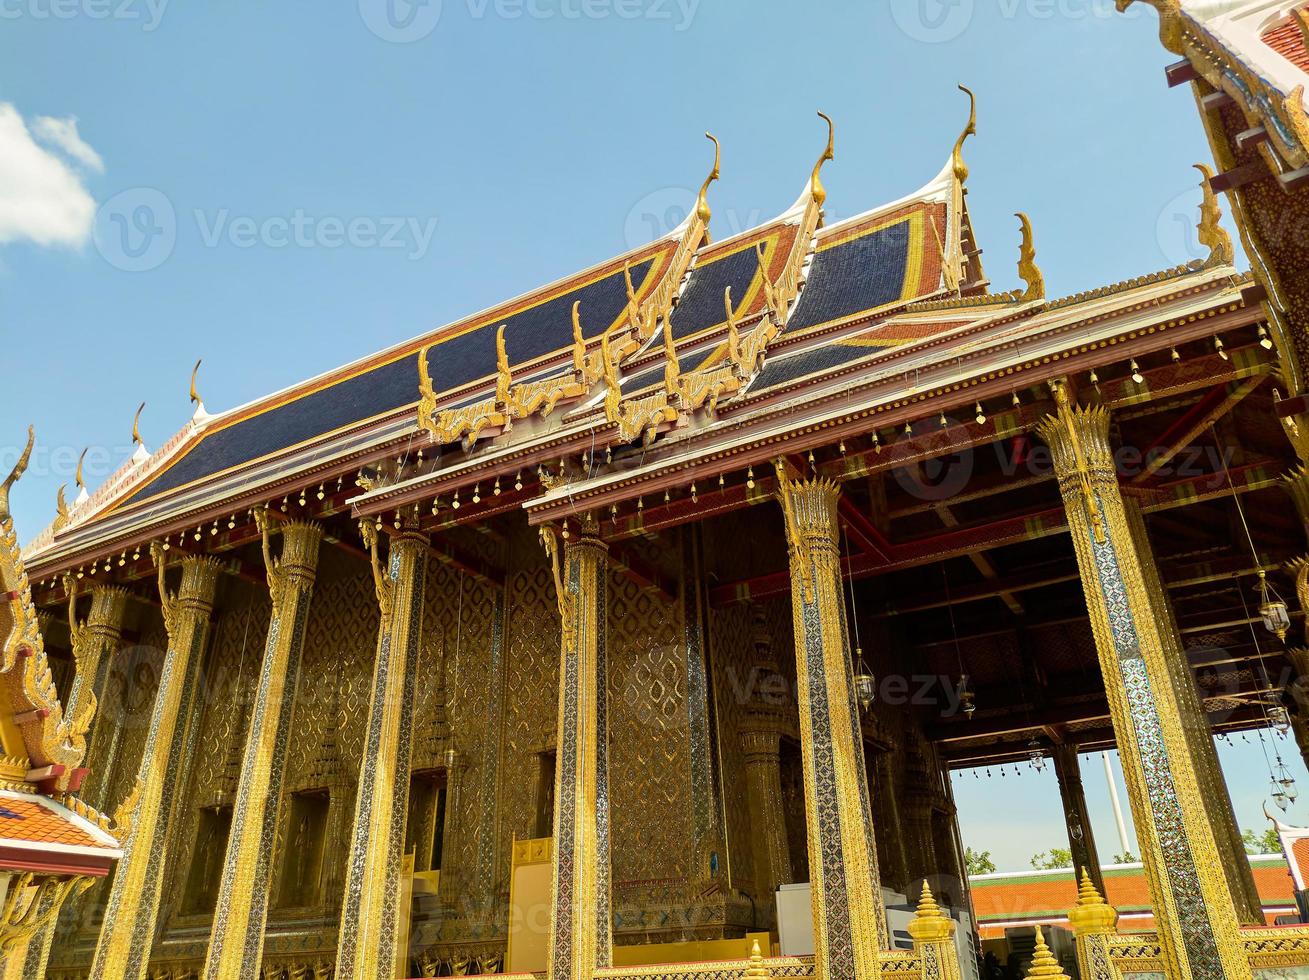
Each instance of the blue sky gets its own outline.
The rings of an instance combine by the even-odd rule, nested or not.
[[[725,236],[784,210],[799,194],[824,138],[816,108],[837,120],[837,158],[825,171],[831,217],[842,218],[913,190],[937,173],[962,125],[967,105],[954,84],[965,81],[980,95],[979,136],[968,146],[972,216],[996,288],[1014,286],[1018,209],[1032,214],[1041,264],[1052,292],[1065,294],[1153,271],[1194,257],[1195,162],[1210,159],[1187,91],[1166,89],[1154,15],[1143,3],[1125,17],[1107,0],[897,0],[880,3],[694,0],[370,0],[188,3],[159,0],[0,0],[0,466],[13,460],[27,422],[36,423],[41,448],[14,501],[21,534],[29,538],[52,517],[56,492],[87,445],[92,487],[128,455],[132,415],[142,400],[145,442],[155,448],[186,422],[188,373],[203,356],[200,389],[210,411],[225,410],[633,247],[679,219],[710,163],[704,129],[723,140],[723,178],[711,191],[715,233]]]

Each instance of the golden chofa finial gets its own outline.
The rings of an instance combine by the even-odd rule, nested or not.
[[[1206,268],[1222,265],[1231,265],[1234,261],[1234,249],[1231,237],[1221,224],[1222,211],[1210,183],[1214,175],[1212,169],[1203,163],[1193,165],[1202,175],[1201,187],[1203,196],[1200,208],[1200,220],[1197,226],[1199,241],[1210,250],[1204,264]]]
[[[138,446],[143,446],[143,441],[140,433],[139,426],[140,418],[146,403],[142,402],[138,408],[135,415],[132,430],[132,444]]]
[[[820,173],[824,163],[834,159],[834,125],[830,117],[821,111],[817,115],[825,121],[828,127],[828,137],[824,151],[816,163],[811,174],[810,189],[812,199],[820,208],[825,202],[827,194],[821,180]]]
[[[572,318],[573,343],[572,354],[574,371],[579,378],[585,374],[585,363],[586,345],[580,321],[580,300],[573,302],[571,314]]]
[[[961,84],[957,87],[968,96],[970,101],[970,109],[968,122],[958,138],[955,145],[952,156],[952,167],[955,178],[960,184],[965,183],[969,175],[969,169],[963,158],[963,148],[968,137],[976,134],[976,97],[972,90]]]
[[[69,508],[66,499],[66,484],[59,486],[57,493],[56,508],[56,516],[53,527],[54,531],[58,532],[68,525],[70,518]]]
[[[87,490],[83,475],[85,459],[90,447],[83,449],[79,457],[75,473],[75,485],[81,493]]]
[[[700,188],[696,204],[696,214],[700,221],[707,226],[711,217],[711,211],[707,202],[707,194],[710,184],[720,178],[721,147],[719,141],[710,133],[706,131],[705,136],[714,143],[714,163],[711,171]]]
[[[7,478],[0,485],[0,523],[8,520],[11,516],[9,505],[9,497],[11,488],[21,477],[26,470],[30,460],[35,439],[34,426],[29,426],[26,445],[17,462]]]
[[[1043,274],[1035,262],[1036,254],[1032,225],[1029,216],[1025,213],[1020,212],[1015,215],[1021,222],[1022,238],[1018,266],[1018,274],[1027,287],[1018,300],[1025,302],[1043,299],[1045,295],[1045,286]]]
[[[202,404],[197,388],[197,384],[198,372],[202,363],[202,359],[198,359],[195,364],[191,375],[189,395],[191,404],[196,405]]]

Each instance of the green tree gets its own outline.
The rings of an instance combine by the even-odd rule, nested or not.
[[[1260,835],[1256,835],[1255,831],[1247,830],[1243,833],[1242,838],[1247,855],[1282,854],[1282,844],[1276,829],[1270,827]]]
[[[1139,859],[1131,852],[1129,851],[1116,855],[1113,862],[1120,865],[1137,863]]]
[[[971,877],[982,875],[992,874],[996,872],[996,866],[989,851],[978,852],[966,847],[965,856],[967,874]]]
[[[1048,851],[1036,854],[1031,859],[1032,867],[1039,870],[1046,870],[1067,869],[1073,867],[1073,860],[1071,850],[1064,848],[1053,848]]]

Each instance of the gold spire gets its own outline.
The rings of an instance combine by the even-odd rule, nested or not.
[[[1118,915],[1099,893],[1087,869],[1083,869],[1081,880],[1079,886],[1079,899],[1069,914],[1069,919],[1076,936],[1111,933],[1115,931]]]
[[[767,978],[770,974],[768,968],[764,966],[762,953],[759,942],[756,938],[752,943],[749,961],[750,965],[743,975],[747,978]]]
[[[143,441],[140,434],[139,425],[140,418],[146,403],[142,401],[135,415],[132,430],[132,439],[133,445],[143,446]]]
[[[1215,193],[1211,186],[1210,181],[1214,175],[1212,169],[1203,163],[1193,165],[1202,175],[1201,185],[1203,197],[1200,209],[1200,220],[1198,226],[1199,241],[1210,250],[1204,264],[1206,268],[1221,265],[1231,265],[1234,261],[1234,247],[1230,236],[1220,223],[1222,212]]]
[[[825,202],[827,194],[820,177],[821,168],[825,162],[834,159],[834,125],[830,117],[821,111],[817,113],[828,125],[828,137],[825,149],[814,166],[811,176],[810,189],[812,199],[820,208]]]
[[[1019,299],[1024,302],[1045,299],[1045,285],[1043,275],[1035,260],[1036,254],[1033,238],[1033,231],[1030,219],[1026,213],[1019,212],[1015,215],[1021,222],[1022,240],[1018,265],[1018,274],[1027,287]]]
[[[929,942],[949,942],[954,932],[954,923],[940,908],[933,895],[928,884],[924,883],[915,918],[906,926],[915,944]]]
[[[955,145],[952,156],[952,167],[955,178],[960,184],[965,183],[969,174],[969,169],[963,158],[963,148],[968,136],[976,134],[976,97],[972,90],[961,84],[957,87],[968,95],[970,102],[970,110],[968,122],[958,138]]]
[[[9,505],[9,496],[11,488],[21,477],[26,470],[31,456],[35,438],[34,427],[29,425],[27,442],[25,448],[10,474],[0,485],[0,522],[4,522],[11,517]]]
[[[83,471],[84,461],[90,447],[83,449],[79,457],[75,473],[75,484],[80,491],[86,491],[86,487],[83,476]]]
[[[1051,978],[1051,980],[1068,980],[1067,976],[1047,945],[1041,928],[1038,924],[1035,933],[1035,946],[1034,955],[1027,976],[1032,977]]]
[[[202,359],[198,359],[195,363],[191,377],[189,396],[191,404],[195,405],[199,405],[201,401],[197,388],[197,379],[199,369],[202,363]]]
[[[705,136],[714,143],[714,161],[712,170],[703,183],[697,196],[696,213],[702,223],[707,226],[710,220],[711,212],[707,202],[707,194],[710,184],[720,177],[721,148],[718,139],[706,131]]]

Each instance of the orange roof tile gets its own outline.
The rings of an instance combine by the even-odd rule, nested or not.
[[[46,844],[104,848],[105,844],[48,807],[35,800],[0,797],[0,844],[7,840]]]
[[[1291,17],[1262,34],[1262,41],[1303,70],[1309,71],[1309,49],[1306,45],[1300,26],[1295,17]],[[1303,9],[1309,9],[1308,5]]]

